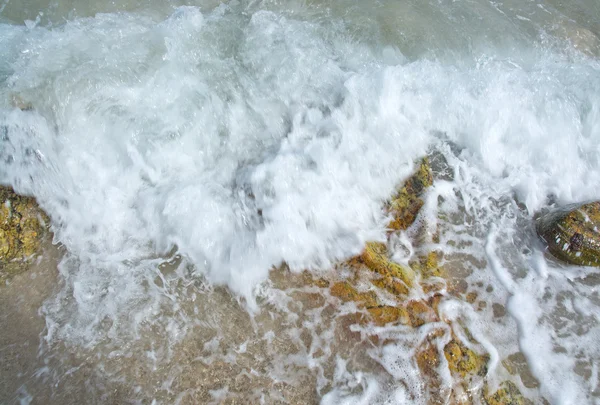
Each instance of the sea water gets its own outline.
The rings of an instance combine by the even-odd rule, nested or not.
[[[355,310],[317,287],[293,283],[303,269],[320,276],[361,251],[369,240],[385,240],[388,219],[383,205],[423,156],[442,159],[446,171],[426,194],[419,220],[440,238],[427,237],[421,247],[410,232],[393,235],[394,260],[407,261],[420,249],[439,250],[454,280],[479,297],[472,305],[448,293],[439,309],[446,323],[436,326],[461,337],[466,329],[490,357],[485,383],[493,387],[510,378],[533,403],[578,404],[599,402],[600,281],[593,269],[566,266],[551,259],[535,236],[531,219],[545,207],[599,198],[600,181],[600,5],[592,0],[568,4],[551,1],[228,1],[1,1],[0,6],[0,182],[35,198],[49,215],[59,258],[32,281],[16,280],[3,291],[5,301],[39,320],[29,334],[28,355],[6,356],[1,400],[10,403],[194,403],[228,401],[255,403],[426,403],[434,401],[412,357],[429,331],[396,326],[344,325],[342,316]],[[13,313],[3,317],[2,352],[15,350],[21,318]],[[517,376],[507,373],[506,360],[520,364]],[[448,372],[442,374],[445,388],[455,384]],[[44,299],[28,298],[39,289]],[[273,270],[285,263],[289,273]]]

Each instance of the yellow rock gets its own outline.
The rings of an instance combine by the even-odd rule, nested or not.
[[[445,275],[446,275],[442,268],[440,268],[439,263],[440,254],[434,250],[424,255],[417,258],[417,260],[410,261],[410,266],[414,272],[420,274],[421,278],[421,287],[426,294],[434,292],[441,292],[446,289]]]
[[[370,316],[369,318],[358,313],[353,319],[356,323],[363,324],[371,321],[379,326],[394,322],[399,322],[405,324],[409,324],[409,317],[406,309],[402,307],[383,305],[378,302],[377,295],[372,291],[360,292],[347,281],[342,281],[333,284],[330,289],[331,294],[345,302],[355,302],[359,308],[365,308]]]
[[[438,329],[429,334],[416,351],[415,355],[415,359],[418,367],[426,384],[424,388],[427,391],[429,398],[428,404],[457,404],[460,402],[454,401],[450,398],[452,389],[446,385],[440,375],[440,369],[441,362],[436,340],[445,334],[444,330]]]
[[[416,173],[407,180],[405,184],[389,203],[388,208],[394,218],[389,227],[394,230],[404,230],[414,223],[419,211],[424,203],[420,197],[423,193],[425,189],[433,184],[433,178],[428,159],[424,158],[421,162]]]
[[[430,378],[433,377],[437,377],[437,370],[440,365],[440,361],[438,352],[436,346],[427,340],[419,349],[416,354],[417,364],[422,373],[423,373]]]
[[[350,283],[345,281],[335,283],[331,286],[330,291],[333,296],[337,297],[346,302],[351,301],[356,302],[359,306],[366,307],[374,307],[378,306],[377,297],[374,291],[361,292],[357,291]]]
[[[385,244],[378,242],[368,242],[362,255],[361,258],[364,264],[370,269],[378,273],[384,277],[392,277],[400,280],[405,283],[408,287],[412,287],[415,276],[414,272],[411,268],[395,263],[388,258],[388,252]]]
[[[428,304],[423,301],[412,300],[408,302],[406,306],[410,320],[411,325],[414,327],[419,327],[427,323],[433,322],[437,321],[437,316],[435,312]]]
[[[34,199],[17,195],[12,189],[0,185],[0,281],[16,274],[26,269],[27,260],[39,250],[41,239],[46,232],[48,219],[38,206]]]
[[[469,374],[474,375],[485,375],[487,368],[488,355],[479,355],[456,339],[452,339],[444,348],[444,353],[449,365],[451,371],[458,374],[463,378]]]
[[[466,296],[466,301],[469,303],[473,304],[476,300],[478,296],[477,292],[469,292]]]
[[[371,283],[381,289],[389,292],[396,297],[403,297],[408,295],[409,290],[406,284],[400,281],[394,279],[390,277],[382,277],[378,279],[371,280]]]
[[[372,318],[374,323],[379,326],[382,326],[389,323],[399,322],[406,325],[409,321],[409,317],[406,310],[404,308],[392,306],[387,306],[383,305],[385,306],[373,307],[367,309]]]
[[[506,381],[501,384],[499,389],[493,394],[485,398],[485,402],[489,405],[526,405],[531,404],[531,401],[523,397],[518,388],[512,381]]]
[[[432,251],[427,254],[424,258],[421,258],[421,262],[423,267],[423,273],[428,277],[444,277],[444,274],[442,270],[439,266],[439,252]]]
[[[358,272],[365,267],[380,276],[371,280],[372,284],[390,293],[400,301],[397,306],[380,305],[374,292],[359,292],[347,281],[335,283],[331,288],[331,294],[345,301],[354,301],[362,307],[366,307],[376,325],[399,321],[417,327],[429,322],[437,320],[437,316],[435,312],[427,303],[419,301],[410,301],[400,304],[401,300],[406,298],[415,282],[416,276],[415,271],[410,267],[396,263],[389,258],[389,253],[385,243],[377,242],[367,242],[362,254],[347,261],[345,265]],[[413,223],[423,202],[420,198],[425,189],[432,184],[432,176],[428,159],[424,158],[420,163],[417,171],[405,184],[389,203],[388,208],[394,217],[393,223],[389,228],[396,229],[405,229]],[[440,276],[437,253],[433,252],[422,257],[415,268],[422,273],[428,276]],[[440,286],[434,286],[436,290]]]
[[[347,261],[346,265],[358,271],[363,265],[381,276],[381,278],[373,280],[373,284],[388,291],[396,296],[406,296],[414,283],[415,273],[410,267],[401,265],[390,260],[386,244],[379,242],[367,242],[362,254]],[[420,198],[426,188],[432,184],[433,179],[428,158],[423,158],[415,174],[408,179],[404,185],[388,204],[388,210],[394,215],[389,227],[396,230],[405,229],[413,223],[423,202]],[[437,252],[425,256],[422,266],[430,276],[439,276]]]
[[[371,270],[381,275],[382,279],[373,283],[379,286],[383,286],[393,294],[407,295],[409,288],[413,286],[415,273],[411,268],[394,262],[389,259],[386,244],[379,242],[367,242],[363,253],[358,257],[351,259],[346,263],[355,268],[358,263],[363,264]],[[421,162],[415,174],[408,179],[404,185],[388,204],[388,210],[393,214],[393,221],[388,225],[390,229],[397,230],[406,229],[414,222],[423,203],[420,197],[426,188],[434,182],[428,159],[424,158]],[[439,276],[438,261],[437,253],[433,253],[426,256],[421,267],[431,276]],[[401,283],[405,284],[404,288]]]

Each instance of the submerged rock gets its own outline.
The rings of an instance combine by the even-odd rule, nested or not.
[[[481,403],[474,401],[474,396],[481,384],[481,380],[485,378],[489,357],[487,353],[480,354],[469,348],[452,332],[450,342],[444,343],[448,337],[447,332],[442,328],[431,331],[415,350],[415,360],[420,372],[426,383],[426,388],[430,397],[428,403],[437,404],[462,404]],[[447,370],[452,377],[452,385],[445,380],[443,368]],[[470,342],[473,346],[482,349],[479,344],[471,340]]]
[[[348,261],[351,268],[361,264],[381,276],[378,285],[397,295],[408,295],[408,289],[412,287],[416,275],[411,267],[399,264],[391,260],[386,243],[376,242],[367,242],[362,254]],[[420,210],[424,203],[421,197],[427,188],[433,184],[433,177],[428,158],[424,158],[420,163],[417,170],[405,183],[387,204],[387,208],[394,217],[388,226],[391,230],[405,230],[414,223]]]
[[[529,404],[513,383],[503,383],[495,393],[482,392],[482,385],[486,379],[490,357],[483,346],[463,327],[464,336],[459,337],[450,329],[438,326],[448,322],[440,312],[440,305],[448,291],[446,283],[446,273],[441,264],[443,256],[437,251],[420,251],[406,263],[401,264],[393,261],[386,242],[367,242],[362,253],[341,264],[343,277],[329,283],[306,272],[303,284],[327,289],[330,295],[345,303],[352,303],[357,307],[345,306],[344,325],[394,325],[426,331],[426,337],[415,346],[413,359],[424,381],[431,403],[486,403],[490,405]],[[414,175],[407,180],[386,206],[393,219],[389,226],[392,232],[406,230],[414,224],[424,203],[422,197],[428,187],[432,185],[433,178],[428,159],[423,159]],[[367,336],[375,344],[381,344],[375,334]],[[473,303],[476,299],[476,295],[470,293],[465,300]],[[448,384],[447,375],[452,377],[452,383]]]
[[[428,158],[424,158],[421,162],[416,172],[408,179],[404,185],[393,197],[389,203],[389,210],[393,215],[393,219],[389,226],[392,230],[402,230],[406,229],[413,224],[418,214],[424,203],[421,197],[425,190],[433,184],[433,176]]]
[[[11,188],[0,186],[0,282],[25,270],[29,261],[39,249],[41,241],[47,230],[48,218],[38,206],[34,198],[17,195]]]
[[[362,262],[370,269],[375,272],[388,279],[394,278],[402,281],[406,286],[411,287],[415,277],[414,271],[410,268],[394,262],[389,259],[386,245],[378,242],[368,242],[361,257]]]
[[[506,381],[501,384],[499,389],[493,394],[485,398],[486,404],[491,405],[528,405],[533,404],[521,394],[517,386],[513,382],[509,381]]]
[[[536,226],[537,233],[547,243],[549,252],[557,258],[571,264],[600,267],[600,201],[590,203],[569,205],[550,212],[537,219]]]
[[[369,308],[378,306],[376,294],[372,291],[360,292],[355,288],[348,282],[337,282],[331,286],[330,291],[332,295],[339,298],[343,301],[351,301],[356,302],[358,306],[365,307]]]
[[[395,306],[386,304],[377,300],[377,295],[372,292],[359,292],[353,285],[346,281],[334,284],[330,289],[332,295],[346,301],[355,301],[358,306],[366,309],[370,316],[370,320],[379,325],[390,323],[410,324],[413,328],[437,320],[437,315],[430,305],[424,302],[408,299],[410,289],[414,286],[417,275],[413,269],[409,266],[397,263],[391,260],[386,243],[378,242],[367,242],[362,254],[347,261],[345,265],[359,273],[364,270],[371,272],[370,280],[373,285],[389,293],[398,300]],[[420,163],[416,172],[410,177],[389,202],[387,207],[393,218],[388,227],[393,230],[405,230],[414,223],[420,210],[424,203],[421,197],[424,192],[433,182],[433,178],[428,158],[424,158]],[[420,273],[420,280],[437,275],[437,254],[432,254],[423,258],[416,267]]]
[[[448,363],[450,370],[463,378],[469,375],[479,375],[483,376],[487,371],[487,363],[490,357],[486,355],[480,355],[468,348],[459,340],[453,340],[444,347],[444,354]]]
[[[13,94],[11,101],[12,105],[17,108],[18,108],[23,111],[29,111],[33,110],[33,106],[31,102],[25,100],[20,96],[16,94]]]

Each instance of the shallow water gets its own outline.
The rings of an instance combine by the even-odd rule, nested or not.
[[[118,2],[1,0],[0,9],[0,181],[36,198],[51,218],[57,252],[48,247],[40,265],[0,289],[3,310],[0,337],[2,364],[0,402],[43,403],[259,403],[417,403],[481,401],[481,389],[511,379],[533,403],[599,403],[599,279],[592,269],[563,266],[544,254],[530,221],[544,207],[597,198],[600,184],[600,10],[597,2],[384,1]],[[415,161],[428,154],[446,167],[426,195],[418,226],[391,236],[389,244],[395,260],[406,263],[426,251],[442,252],[446,278],[439,320],[416,329],[393,323],[380,327],[355,320],[356,306],[332,296],[328,288],[306,280],[322,277],[332,283],[352,273],[340,263],[361,252],[366,241],[386,239],[384,203],[413,170]],[[415,350],[431,338],[442,348],[451,336],[462,336],[465,344],[490,357],[486,375],[463,384],[441,363],[439,388],[432,389],[415,361]],[[410,292],[412,299],[431,299],[419,285]]]

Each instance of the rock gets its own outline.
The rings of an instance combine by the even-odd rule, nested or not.
[[[387,242],[367,242],[362,253],[342,264],[345,270],[350,269],[355,276],[334,283],[329,287],[331,295],[345,302],[355,302],[358,312],[348,315],[348,323],[363,325],[369,323],[379,326],[393,324],[414,328],[427,328],[427,337],[414,351],[414,360],[427,383],[425,388],[435,403],[462,403],[477,390],[482,400],[488,397],[481,395],[481,383],[485,378],[490,357],[476,340],[464,329],[470,344],[463,342],[452,331],[449,342],[446,328],[432,329],[436,323],[446,322],[440,315],[438,309],[446,291],[445,271],[439,266],[443,255],[434,251],[421,252],[406,264],[395,263],[391,258]],[[422,197],[427,188],[433,184],[433,178],[428,159],[423,159],[417,170],[387,204],[386,208],[393,218],[389,226],[391,232],[405,230],[415,223],[420,210],[424,203]],[[501,386],[505,391],[500,390],[489,397],[491,401],[501,401],[514,398],[512,387],[508,390]],[[413,289],[420,290],[428,295],[428,299],[418,299],[410,294]],[[448,387],[443,375],[450,372],[455,383]],[[472,293],[467,299],[474,302],[478,297]],[[376,287],[375,291],[369,288],[366,279]],[[447,370],[440,374],[442,364]],[[508,404],[512,402],[493,402]]]
[[[394,218],[388,226],[394,230],[403,230],[408,228],[414,222],[419,211],[422,207],[424,203],[420,197],[428,187],[433,184],[433,177],[428,159],[424,158],[419,165],[418,170],[408,179],[403,187],[393,197],[388,205],[388,209],[392,213]]]
[[[600,267],[600,201],[590,203],[569,205],[550,212],[537,219],[536,228],[538,235],[547,243],[549,252],[557,258],[571,264]]]
[[[468,348],[459,340],[453,339],[444,347],[444,354],[448,363],[450,370],[463,378],[468,375],[478,375],[483,376],[487,371],[487,363],[490,357],[486,355],[480,355]]]
[[[409,320],[408,319],[409,316],[404,308],[400,307],[391,306],[385,305],[381,305],[383,306],[368,308],[368,311],[375,325],[380,326],[390,323],[398,322],[402,324],[408,324]]]
[[[360,292],[355,288],[348,282],[344,281],[345,282],[338,282],[332,285],[330,289],[331,294],[345,302],[351,301],[355,302],[359,306],[363,306],[368,308],[378,306],[376,294],[372,291]]]
[[[464,404],[481,403],[473,401],[472,395],[479,389],[481,380],[487,372],[487,364],[490,355],[484,354],[478,354],[469,348],[452,333],[450,341],[440,350],[440,339],[446,340],[446,331],[441,328],[430,332],[415,351],[415,359],[418,367],[426,382],[426,388],[430,396],[430,404]],[[445,367],[453,376],[453,382],[449,385],[443,376]],[[442,359],[446,360],[447,366],[443,366]]]
[[[371,283],[377,287],[382,290],[386,290],[394,296],[398,298],[403,297],[408,297],[409,293],[409,289],[406,284],[390,276],[388,277],[384,276],[377,279],[372,279]]]
[[[417,170],[387,204],[388,211],[394,216],[388,227],[392,230],[404,230],[413,224],[420,210],[424,203],[421,197],[427,187],[433,185],[433,177],[428,158],[423,158],[420,163]],[[378,284],[385,284],[387,289],[391,292],[396,292],[404,295],[408,293],[408,288],[412,287],[415,277],[415,272],[408,266],[401,265],[390,260],[386,244],[379,242],[367,242],[364,250],[361,255],[349,260],[348,264],[352,267],[362,264],[372,271],[381,275],[382,279]]]
[[[38,206],[34,198],[17,195],[11,188],[0,186],[0,281],[3,281],[25,270],[29,261],[39,249],[41,241],[47,230],[48,218]]]
[[[485,398],[485,402],[489,405],[528,405],[532,402],[522,396],[518,388],[512,381],[506,381],[501,384],[499,389],[493,394]]]
[[[29,111],[33,110],[33,106],[30,102],[26,101],[18,95],[17,94],[13,94],[12,99],[12,105],[17,108],[18,108],[23,111]]]
[[[533,376],[530,370],[525,357],[523,353],[517,352],[510,355],[502,361],[502,364],[509,374],[515,376],[519,376],[523,385],[527,388],[534,389],[539,387],[539,382],[535,376]]]
[[[385,278],[395,278],[405,283],[408,287],[412,286],[415,276],[414,271],[407,266],[403,266],[390,260],[388,256],[387,248],[385,244],[377,242],[368,242],[361,257],[362,262],[371,270],[380,274]]]
[[[332,285],[330,291],[332,295],[339,298],[343,301],[353,301],[369,313],[370,319],[363,318],[362,321],[372,321],[378,325],[394,322],[419,327],[426,323],[433,322],[438,320],[435,310],[425,302],[408,299],[410,290],[414,285],[417,275],[411,266],[399,264],[391,260],[386,243],[378,242],[367,242],[363,253],[347,261],[345,265],[357,273],[366,270],[371,272],[371,283],[377,287],[390,293],[397,301],[397,305],[390,305],[379,301],[374,291],[360,292],[348,281],[339,282]],[[387,205],[388,210],[394,217],[388,228],[394,230],[404,230],[413,224],[423,203],[421,197],[424,192],[433,182],[433,178],[428,158],[424,158],[419,164],[416,172],[404,184]],[[420,279],[440,276],[437,254],[433,252],[418,259],[417,263],[413,263],[420,274]],[[433,291],[435,286],[427,286],[427,291]]]
[[[438,371],[440,364],[440,358],[439,353],[434,340],[440,335],[444,334],[435,332],[427,336],[426,340],[423,343],[416,351],[415,357],[419,368],[424,375],[428,377],[437,377]]]
[[[435,312],[427,302],[419,300],[410,300],[406,305],[408,315],[410,321],[410,325],[416,328],[424,325],[428,323],[435,322],[439,320]]]

